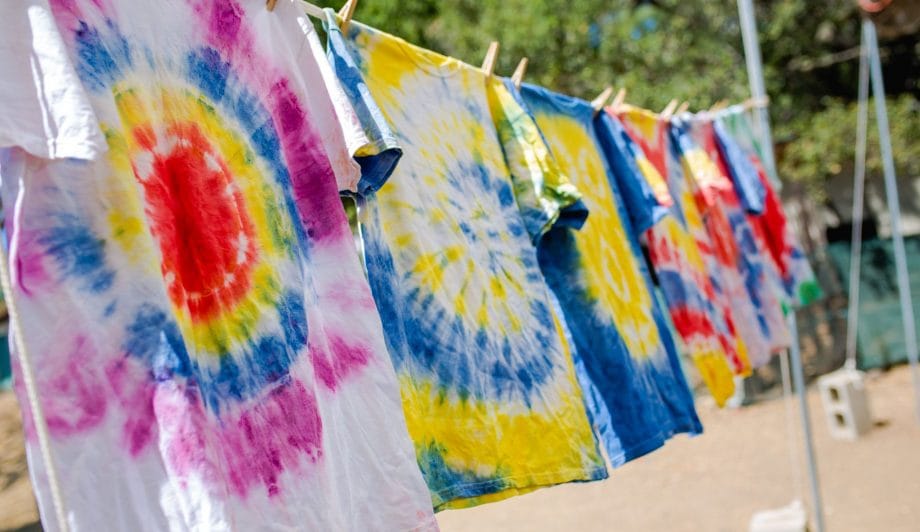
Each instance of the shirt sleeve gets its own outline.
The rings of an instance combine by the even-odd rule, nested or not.
[[[365,83],[361,70],[340,29],[334,11],[327,7],[324,27],[327,33],[326,54],[332,69],[334,81],[347,101],[340,106],[339,119],[342,123],[352,155],[361,168],[361,177],[354,191],[363,196],[379,189],[391,175],[402,155],[402,149],[398,142],[397,136],[388,123]]]
[[[0,68],[0,148],[18,147],[35,156],[46,159],[73,158],[92,160],[107,150],[106,142],[85,90],[68,55],[67,50],[46,0],[29,0],[13,2],[0,2]]]
[[[665,216],[669,209],[660,203],[646,175],[650,176],[653,182],[664,183],[663,179],[651,164],[646,164],[644,169],[640,167],[640,163],[645,157],[638,145],[631,139],[622,124],[604,111],[595,116],[595,131],[603,153],[609,164],[615,180],[624,200],[624,205],[636,234],[642,234]]]
[[[754,214],[759,214],[764,211],[765,205],[766,191],[762,185],[757,170],[742,148],[727,132],[720,120],[716,120],[713,124],[717,145],[729,169],[734,187],[745,210]]]
[[[361,168],[353,158],[349,148],[347,122],[340,118],[348,114],[348,103],[325,56],[323,48],[311,22],[305,14],[297,18],[305,38],[309,52],[309,56],[301,60],[298,66],[304,73],[309,88],[308,97],[312,121],[320,134],[326,154],[334,172],[337,185],[340,191],[353,192],[357,190],[361,176]]]
[[[516,89],[509,81],[490,78],[487,83],[490,110],[511,177],[516,200],[528,231],[535,242],[547,231],[555,225],[563,225],[579,229],[583,224],[589,212],[582,202],[580,193],[563,172],[552,155],[534,119],[516,93]]]

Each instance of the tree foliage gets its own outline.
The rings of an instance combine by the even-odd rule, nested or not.
[[[692,109],[707,108],[718,100],[743,101],[749,94],[736,0],[364,0],[359,5],[354,18],[418,44],[478,65],[492,39],[501,42],[497,73],[509,75],[522,55],[531,59],[526,80],[590,100],[607,85],[628,88],[628,102],[652,109],[662,109],[670,99],[688,100]],[[853,156],[857,70],[856,50],[859,44],[860,15],[853,0],[761,0],[756,2],[766,84],[771,100],[771,116],[777,138],[791,141],[780,164],[785,179],[805,181],[818,193],[824,180],[848,168]],[[901,169],[917,176],[920,141],[917,100],[920,93],[920,42],[915,34],[882,43],[896,156]],[[870,171],[878,167],[877,159],[870,161]],[[335,8],[342,2],[326,1]]]

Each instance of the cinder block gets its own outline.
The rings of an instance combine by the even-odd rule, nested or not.
[[[818,385],[830,434],[836,439],[855,440],[872,429],[872,422],[865,385],[864,373],[856,370],[843,369],[819,378]]]

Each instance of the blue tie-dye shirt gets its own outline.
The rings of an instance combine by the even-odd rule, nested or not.
[[[641,190],[627,210],[621,188],[605,159],[602,140],[613,133],[606,115],[597,116],[589,103],[524,83],[521,92],[560,166],[582,193],[590,214],[579,232],[566,227],[554,228],[544,237],[540,248],[540,263],[546,278],[559,300],[574,338],[577,354],[583,360],[585,371],[580,377],[584,385],[596,387],[600,400],[593,414],[613,463],[623,463],[657,448],[675,432],[701,432],[690,392],[679,366],[676,349],[651,288],[649,276],[636,236],[635,223],[643,230],[662,214],[650,192]]]

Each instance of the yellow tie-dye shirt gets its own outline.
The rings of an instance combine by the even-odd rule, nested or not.
[[[362,79],[350,72],[340,76],[351,93],[373,100],[405,153],[386,183],[363,199],[362,223],[367,269],[401,385],[404,409],[420,466],[430,488],[436,509],[470,506],[557,483],[605,478],[606,473],[575,377],[573,365],[540,272],[533,241],[558,219],[560,210],[579,198],[573,187],[560,178],[532,122],[498,80],[488,78],[481,71],[354,22],[342,47],[330,40],[334,65],[354,64]],[[381,130],[380,124],[368,124],[368,130]],[[374,119],[376,112],[367,112],[363,119]]]
[[[593,418],[612,461],[618,465],[656,449],[675,433],[702,431],[663,313],[656,303],[634,227],[653,223],[658,216],[655,202],[627,204],[605,155],[601,133],[611,134],[604,123],[596,122],[593,108],[585,101],[552,92],[540,87],[523,84],[520,95],[531,111],[560,167],[580,190],[590,215],[579,232],[567,227],[558,227],[547,233],[540,245],[540,266],[564,313],[585,371],[579,373],[583,386],[595,389],[600,399],[592,409]]]

